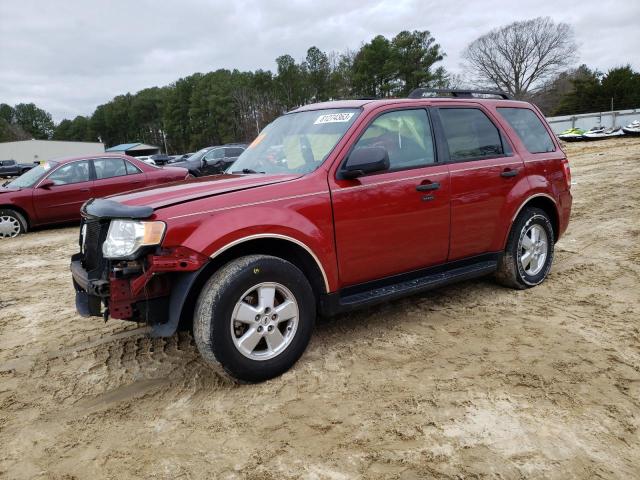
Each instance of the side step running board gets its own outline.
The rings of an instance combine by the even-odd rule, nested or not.
[[[370,305],[399,298],[429,290],[460,281],[484,276],[497,271],[498,261],[491,260],[451,269],[443,272],[430,274],[420,277],[347,295],[338,297],[338,305],[333,305],[335,313],[348,311]]]

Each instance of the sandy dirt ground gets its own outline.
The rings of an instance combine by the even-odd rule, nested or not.
[[[498,287],[491,279],[468,282],[320,323],[305,355],[287,375],[259,385],[237,386],[208,367],[200,358],[190,334],[152,340],[135,324],[77,317],[67,263],[77,244],[77,227],[39,231],[0,243],[0,477],[15,479],[38,478],[78,479],[125,478],[315,479],[536,478],[640,478],[640,139],[619,139],[596,143],[567,145],[574,178],[574,211],[569,231],[559,244],[552,273],[543,285],[523,292]]]

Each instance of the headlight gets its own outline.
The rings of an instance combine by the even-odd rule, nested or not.
[[[102,249],[104,257],[110,259],[126,258],[135,254],[141,247],[157,245],[161,243],[166,227],[163,221],[153,221],[113,220],[110,224],[106,240],[103,244]]]

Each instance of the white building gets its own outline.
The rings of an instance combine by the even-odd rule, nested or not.
[[[89,155],[104,153],[104,143],[92,142],[58,141],[46,140],[26,140],[24,141],[4,142],[0,144],[0,160],[8,160],[13,159],[20,163],[30,163],[49,160],[56,158]]]

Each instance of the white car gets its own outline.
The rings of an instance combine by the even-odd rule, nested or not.
[[[137,159],[142,161],[148,164],[156,166],[156,162],[148,156],[138,156]]]

